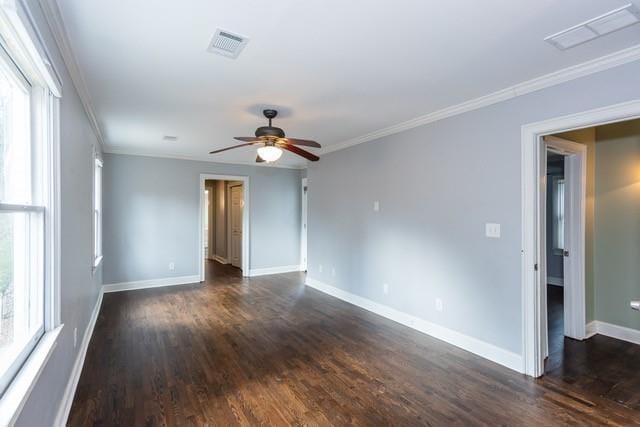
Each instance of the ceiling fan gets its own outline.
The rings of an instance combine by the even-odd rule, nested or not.
[[[320,144],[314,141],[286,137],[284,131],[280,128],[272,126],[272,119],[276,117],[278,113],[275,109],[266,109],[262,112],[269,122],[268,126],[258,127],[255,132],[255,137],[234,137],[234,139],[245,142],[245,143],[217,150],[211,151],[210,154],[214,154],[236,148],[253,145],[258,145],[256,163],[277,161],[281,156],[284,149],[312,161],[316,161],[320,158],[314,154],[300,148],[297,146],[303,146],[321,148]]]

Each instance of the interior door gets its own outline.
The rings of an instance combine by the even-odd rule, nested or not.
[[[565,156],[564,187],[564,249],[563,253],[564,275],[564,336],[579,340],[584,339],[586,332],[585,273],[586,205],[586,166],[587,147],[576,142],[552,136],[545,136],[546,145],[555,151]]]
[[[243,198],[243,185],[231,187],[231,264],[236,267],[241,268],[242,266],[243,214],[244,201]]]
[[[538,279],[540,300],[540,310],[541,332],[540,343],[543,360],[547,358],[549,354],[548,339],[547,305],[547,272],[546,266],[547,262],[546,258],[547,254],[546,247],[546,228],[548,225],[546,219],[547,205],[546,201],[547,181],[547,144],[540,144],[539,161],[539,187],[538,191],[539,205],[539,209],[537,213],[540,232],[538,243]]]
[[[308,193],[307,178],[303,178],[302,183],[302,195],[301,218],[301,271],[307,271],[307,207]]]

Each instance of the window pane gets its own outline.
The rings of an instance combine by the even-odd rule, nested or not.
[[[16,363],[20,361],[20,356],[33,338],[38,336],[43,327],[44,299],[43,270],[43,216],[41,212],[16,212],[0,211],[0,393],[12,376]]]
[[[5,61],[0,61],[0,203],[29,204],[32,200],[31,175],[30,124],[30,117],[29,108],[30,100],[28,88],[24,85],[16,75],[16,71],[11,68]]]

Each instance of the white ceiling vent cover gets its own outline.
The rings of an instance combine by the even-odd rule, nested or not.
[[[562,31],[547,37],[544,40],[561,50],[565,50],[610,33],[640,22],[640,11],[632,3],[627,5],[613,10],[597,17]]]
[[[207,50],[209,52],[219,54],[231,58],[237,58],[240,53],[249,41],[247,37],[243,36],[221,29],[217,29],[211,41]]]

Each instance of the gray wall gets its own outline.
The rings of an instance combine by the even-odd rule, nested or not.
[[[61,151],[60,156],[61,184],[61,317],[64,327],[53,352],[23,409],[17,423],[18,426],[48,426],[52,424],[68,381],[84,334],[99,294],[101,280],[100,269],[92,276],[93,255],[92,204],[93,148],[97,142],[76,92],[68,74],[38,3],[36,0],[27,2],[63,82],[60,117],[61,123],[60,135]],[[75,327],[78,331],[78,346],[73,348],[73,333]]]
[[[635,62],[377,140],[325,155],[309,167],[309,273],[310,277],[514,352],[521,353],[521,128],[524,124],[640,98],[640,62]],[[485,222],[502,223],[502,236],[499,240],[484,237]],[[444,309],[441,313],[435,309],[435,297],[442,298]],[[372,203],[380,200],[380,212],[373,212]],[[389,295],[383,294],[383,283],[389,283]]]
[[[299,264],[300,219],[300,171],[291,169],[223,164],[183,160],[109,154],[105,154],[104,179],[104,283],[113,283],[192,275],[197,275],[199,271],[198,239],[199,201],[199,177],[201,173],[250,176],[250,268],[255,269]],[[168,264],[175,261],[175,271],[169,271]]]
[[[640,119],[631,122],[597,127],[596,160],[595,272],[596,278],[595,294],[596,319],[602,321],[640,330],[640,313],[629,309],[629,300],[640,298]]]

